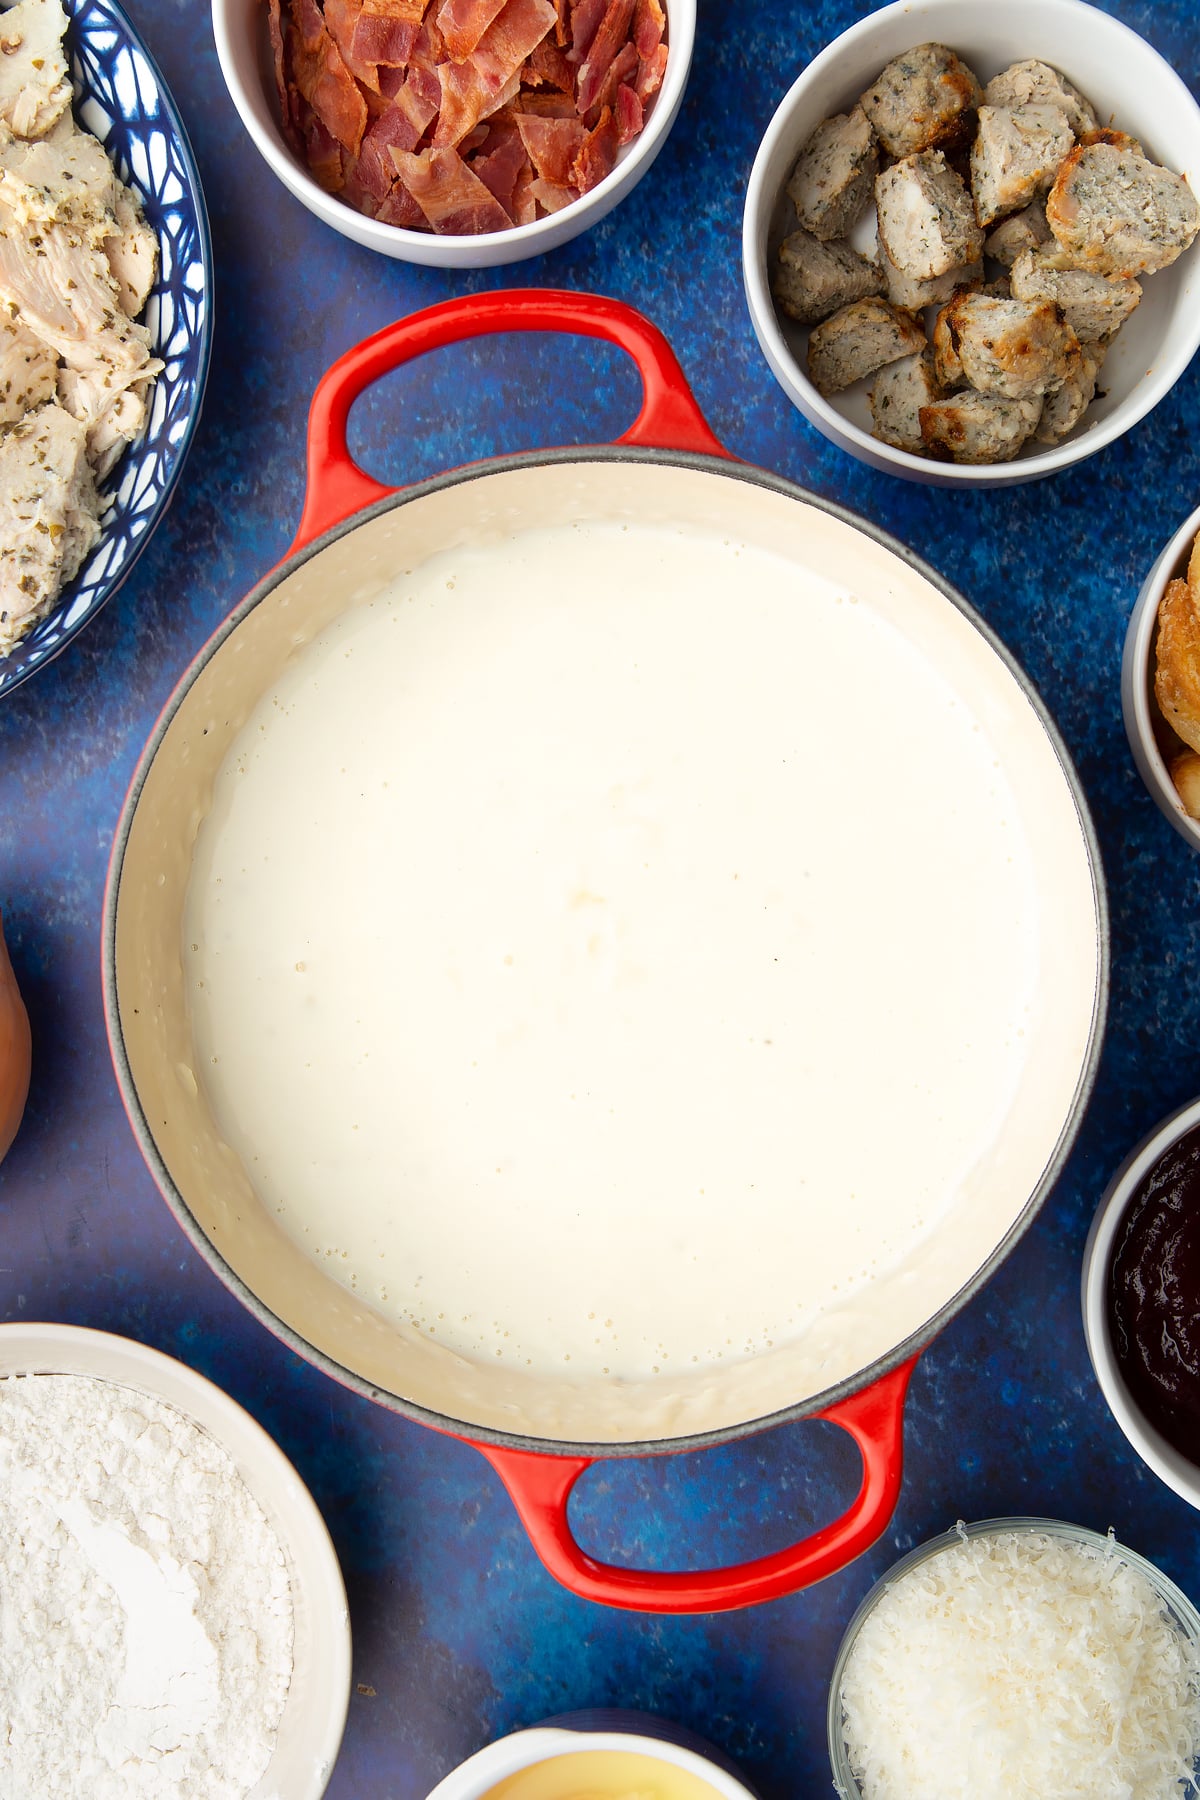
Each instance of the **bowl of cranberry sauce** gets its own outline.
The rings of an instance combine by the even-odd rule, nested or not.
[[[1200,1509],[1200,1100],[1195,1100],[1162,1121],[1132,1153],[1113,1178],[1096,1212],[1084,1255],[1082,1293],[1085,1332],[1095,1374],[1118,1426],[1149,1467],[1187,1502]]]

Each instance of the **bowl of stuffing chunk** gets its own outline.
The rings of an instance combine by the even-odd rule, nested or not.
[[[185,134],[155,67],[116,0],[22,0],[0,12],[0,371],[0,695],[9,693],[64,649],[114,593],[135,562],[172,497],[200,412],[209,358],[211,326],[211,251],[199,179]]]
[[[664,142],[683,99],[695,35],[696,0],[212,0],[214,33],[225,82],[250,137],[276,176],[316,217],[359,244],[410,262],[452,268],[483,267],[520,261],[556,247],[601,220],[642,178]]]
[[[1170,389],[1200,345],[1200,110],[1182,80],[1148,43],[1119,21],[1080,0],[917,0],[899,0],[857,23],[811,61],[779,105],[754,161],[744,213],[743,274],[751,319],[770,368],[793,403],[827,438],[874,467],[929,484],[996,486],[1047,476],[1101,449],[1144,417]]]

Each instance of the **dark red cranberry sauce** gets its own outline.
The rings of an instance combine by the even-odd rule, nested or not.
[[[1128,1205],[1115,1238],[1109,1278],[1109,1319],[1115,1353],[1131,1399],[1151,1426],[1188,1459],[1200,1465],[1200,1129],[1196,1127],[1166,1151],[1141,1184]]]

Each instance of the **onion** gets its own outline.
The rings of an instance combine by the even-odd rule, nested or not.
[[[31,1062],[31,1037],[28,1016],[20,995],[3,936],[3,924],[0,918],[0,1161],[5,1156],[17,1132],[23,1113],[29,1086]]]

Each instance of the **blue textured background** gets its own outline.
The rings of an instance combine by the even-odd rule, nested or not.
[[[542,1573],[499,1486],[478,1455],[347,1394],[280,1346],[230,1298],[178,1233],[145,1170],[121,1112],[103,1035],[98,920],[109,840],[135,758],[174,679],[226,612],[287,547],[300,512],[304,410],[316,379],[338,354],[394,317],[455,292],[504,285],[505,273],[445,274],[381,260],[321,227],[277,185],[248,143],[220,80],[206,10],[195,0],[128,0],[180,106],[202,168],[217,252],[217,340],[205,415],[174,507],[121,594],[61,658],[0,705],[0,901],[36,1036],[33,1088],[25,1126],[0,1175],[0,1315],[77,1322],[126,1333],[178,1356],[220,1382],[274,1433],[312,1488],[337,1542],[352,1602],[357,1689],[330,1800],[418,1800],[449,1767],[493,1737],[556,1712],[607,1703],[661,1712],[704,1733],[734,1756],[767,1800],[825,1793],[824,1694],[839,1635],[862,1594],[897,1553],[962,1517],[1037,1511],[1116,1531],[1200,1598],[1200,1540],[1194,1514],[1131,1457],[1092,1380],[1078,1310],[1078,1264],[1091,1211],[1117,1161],[1166,1110],[1200,1091],[1198,863],[1141,789],[1121,730],[1118,683],[1123,627],[1146,568],[1200,494],[1196,371],[1128,438],[1052,483],[966,496],[877,476],[825,444],[789,407],[760,358],[742,301],[739,267],[740,202],[756,142],[795,70],[866,8],[700,0],[697,52],[685,108],[651,176],[593,233],[511,274],[514,282],[595,288],[639,304],[669,335],[716,432],[734,452],[845,502],[905,540],[958,585],[1022,659],[1064,730],[1096,815],[1113,905],[1113,1001],[1099,1086],[1066,1176],[1004,1269],[926,1354],[912,1383],[905,1487],[892,1528],[869,1556],[812,1591],[738,1616],[660,1621],[577,1603]],[[576,342],[507,337],[441,353],[377,387],[356,409],[355,447],[372,472],[397,482],[500,450],[612,438],[637,410],[636,378],[619,354]],[[584,1479],[575,1514],[583,1541],[614,1559],[699,1563],[776,1547],[843,1508],[856,1482],[856,1458],[833,1427],[799,1424],[705,1455],[599,1468]],[[1113,5],[1198,87],[1200,15],[1190,3]]]

